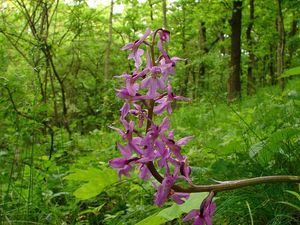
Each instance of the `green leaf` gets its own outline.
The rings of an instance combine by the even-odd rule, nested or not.
[[[78,181],[86,181],[87,183],[82,184],[78,189],[74,191],[74,193],[75,197],[81,200],[85,200],[96,196],[102,192],[105,188],[106,187],[116,182],[117,182],[118,178],[115,171],[111,169],[105,169],[101,170],[94,168],[90,168],[86,170],[75,170],[75,172],[70,174],[65,177],[65,179],[69,180]]]
[[[254,157],[256,158],[259,163],[263,166],[267,166],[273,159],[274,155],[279,152],[283,154],[285,153],[284,152],[282,148],[282,143],[286,142],[287,141],[295,141],[299,140],[300,136],[300,129],[298,128],[284,128],[275,132],[266,140],[262,142],[259,142],[251,146],[249,150],[249,156],[253,158]]]
[[[97,207],[93,208],[90,208],[82,211],[78,214],[81,215],[91,213],[92,213],[96,215],[97,215],[102,208],[106,203],[103,203],[103,204]]]
[[[192,193],[187,201],[181,205],[179,205],[175,203],[171,206],[162,210],[158,213],[156,213],[152,215],[137,223],[136,225],[159,225],[165,223],[165,222],[173,220],[177,218],[180,218],[183,213],[187,213],[194,209],[199,209],[201,203],[205,198],[208,194],[207,192],[203,192],[201,193]]]
[[[294,191],[286,190],[284,191],[293,195],[300,201],[300,194]]]
[[[158,213],[158,216],[160,216],[166,219],[168,220],[166,221],[170,221],[181,216],[182,212],[180,209],[179,205],[175,204],[171,205],[173,206],[167,208],[163,210]]]
[[[282,78],[289,77],[291,76],[300,75],[300,67],[296,67],[289,69],[283,72],[283,74],[279,77]]]
[[[249,150],[249,156],[252,158],[256,156],[264,147],[266,143],[266,141],[263,141],[256,143],[251,146]]]
[[[202,192],[200,193],[192,193],[190,196],[190,197],[184,204],[180,205],[180,208],[183,213],[187,213],[194,209],[196,209],[200,208],[200,205],[204,199],[205,199],[208,194],[208,192]]]
[[[280,201],[279,203],[281,203],[289,206],[296,209],[296,210],[300,212],[300,207],[297,206],[291,203],[287,202]]]
[[[136,225],[159,225],[164,223],[168,221],[168,220],[160,216],[156,215],[152,215],[137,223]]]

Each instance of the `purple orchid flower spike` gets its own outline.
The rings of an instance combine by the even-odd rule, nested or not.
[[[146,38],[150,35],[151,31],[149,28],[147,28],[143,36],[139,39],[134,42],[129,43],[123,47],[122,46],[122,50],[127,50],[131,49],[132,51],[132,52],[128,57],[128,59],[134,59],[135,63],[136,70],[137,69],[138,69],[142,63],[141,56],[143,55],[144,51],[143,49],[139,49],[139,46],[144,42]]]
[[[215,211],[216,205],[212,200],[214,194],[215,193],[211,192],[206,199],[204,199],[200,207],[200,210],[193,210],[189,213],[183,219],[184,222],[190,220],[194,219],[194,225],[204,225],[204,224],[208,225],[212,225],[212,218]]]
[[[121,50],[131,50],[128,59],[133,59],[135,63],[135,68],[132,74],[124,73],[119,77],[124,79],[124,84],[121,88],[117,89],[117,96],[125,101],[120,111],[121,113],[120,120],[124,128],[110,127],[119,133],[126,144],[116,144],[123,157],[113,159],[109,161],[110,166],[117,169],[119,176],[129,176],[135,165],[138,166],[140,178],[146,180],[153,176],[162,183],[156,187],[155,202],[158,206],[162,206],[169,197],[176,203],[181,204],[189,197],[188,193],[175,192],[172,188],[176,189],[174,185],[178,179],[183,179],[191,184],[191,169],[187,162],[187,158],[181,154],[181,146],[186,144],[192,137],[186,137],[174,142],[174,131],[167,132],[170,126],[170,121],[168,117],[163,118],[162,122],[159,125],[154,118],[155,114],[160,114],[165,111],[171,114],[172,110],[171,105],[173,101],[180,100],[190,100],[184,97],[175,95],[169,82],[169,75],[174,74],[177,61],[183,60],[177,57],[170,57],[167,52],[165,45],[170,39],[170,32],[161,28],[152,33],[148,28],[143,35],[139,39],[124,46]],[[195,219],[195,225],[204,224],[211,225],[211,219],[214,209],[214,203],[212,203],[211,198],[203,203],[200,210],[193,211],[186,216],[185,220]],[[142,61],[142,55],[146,60],[146,66],[141,70]],[[139,128],[143,127],[145,121],[147,121],[145,133],[141,132]],[[145,50],[140,47],[143,43],[147,45],[147,51],[145,56],[144,56]],[[150,34],[152,37],[152,42],[145,41]],[[157,172],[155,166],[156,164],[161,170]],[[165,175],[156,176],[160,171]],[[138,119],[138,127],[134,126]],[[155,39],[157,34],[160,40]],[[159,57],[154,57],[157,52]],[[158,50],[153,49],[157,46]]]
[[[160,114],[166,109],[170,115],[172,113],[172,109],[171,104],[173,101],[180,100],[189,101],[192,99],[181,96],[177,96],[172,92],[172,88],[170,84],[169,84],[167,88],[167,96],[166,96],[156,101],[159,103],[158,105],[154,107],[154,111],[156,114]]]

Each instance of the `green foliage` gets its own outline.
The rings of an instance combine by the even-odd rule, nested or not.
[[[284,204],[295,209],[299,212],[300,212],[300,185],[297,187],[299,187],[298,190],[299,193],[298,193],[295,191],[285,190],[286,193],[288,193],[293,196],[298,200],[298,204],[296,205],[292,203],[283,201],[278,202]]]
[[[102,168],[101,170],[99,169],[94,168],[90,168],[86,170],[76,170],[70,174],[65,177],[65,179],[73,181],[84,181],[88,182],[84,184],[80,187],[73,193],[75,197],[81,200],[84,200],[92,198],[96,196],[102,192],[106,187],[111,185],[115,183],[118,179],[117,176],[112,169]]]
[[[121,139],[118,134],[108,129],[107,125],[118,124],[121,101],[116,100],[114,88],[119,80],[112,77],[124,71],[133,71],[133,62],[125,60],[128,52],[119,51],[122,46],[138,38],[146,27],[154,29],[162,26],[162,1],[117,0],[114,5],[124,4],[124,12],[113,14],[113,29],[108,80],[104,78],[104,65],[107,49],[109,8],[106,4],[91,9],[85,0],[68,2],[58,1],[23,1],[34,22],[30,22],[18,0],[1,2],[0,42],[0,224],[101,224],[114,225],[133,224],[181,224],[179,219],[192,208],[197,208],[205,193],[195,194],[183,205],[168,203],[164,210],[153,205],[154,190],[151,182],[141,181],[134,170],[134,178],[118,180],[116,172],[107,167],[107,160],[118,156],[114,144]],[[275,85],[277,31],[275,25],[277,11],[273,0],[255,1],[255,19],[252,33],[255,62],[253,71],[257,93],[253,96],[245,96],[247,79],[249,49],[245,36],[249,19],[248,1],[243,1],[242,53],[242,100],[229,105],[226,101],[226,90],[229,67],[231,1],[208,1],[178,0],[168,2],[167,27],[171,32],[171,41],[168,47],[169,54],[188,59],[177,63],[177,75],[172,78],[175,93],[193,98],[192,102],[176,103],[171,120],[172,126],[177,129],[177,138],[192,134],[195,138],[182,149],[192,167],[192,178],[195,183],[203,184],[226,180],[266,175],[289,174],[299,175],[300,111],[299,51],[300,41],[297,31],[299,5],[297,1],[283,1],[283,12],[286,37],[285,60],[286,68],[282,76],[288,81],[283,93]],[[299,192],[294,185],[276,184],[246,188],[218,194],[215,224],[255,224],[290,225],[299,223]],[[36,35],[30,26],[35,25]]]
[[[285,71],[284,72],[281,77],[283,78],[288,77],[294,76],[296,75],[300,75],[300,67],[295,67],[290,69],[289,69]]]

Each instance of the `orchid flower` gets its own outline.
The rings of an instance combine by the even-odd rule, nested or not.
[[[144,50],[139,48],[139,47],[145,40],[150,34],[151,32],[152,31],[148,28],[145,32],[142,37],[134,42],[132,42],[122,47],[122,50],[127,50],[131,49],[133,53],[129,54],[128,59],[134,59],[135,63],[136,70],[137,69],[141,66],[142,62],[141,57],[144,53]]]
[[[124,83],[122,87],[116,89],[118,97],[125,102],[120,111],[121,115],[120,120],[124,128],[110,127],[119,133],[122,139],[126,144],[117,143],[117,146],[122,156],[109,161],[109,165],[118,170],[119,177],[123,176],[129,176],[135,165],[138,167],[138,174],[141,179],[146,180],[154,176],[161,184],[154,184],[157,190],[155,194],[155,204],[162,206],[169,198],[178,204],[182,204],[189,197],[189,193],[176,192],[176,183],[178,179],[182,179],[189,184],[192,184],[190,176],[191,170],[186,156],[182,155],[182,148],[192,137],[188,136],[175,141],[174,130],[169,131],[170,127],[170,120],[166,115],[159,124],[154,117],[166,111],[171,114],[173,110],[171,105],[174,101],[183,100],[187,101],[191,99],[180,96],[176,96],[173,92],[169,76],[175,73],[175,67],[177,62],[184,59],[177,57],[170,57],[167,52],[164,45],[170,41],[170,32],[164,29],[158,29],[153,32],[148,28],[143,35],[139,39],[124,46],[121,50],[131,50],[128,59],[134,59],[135,68],[132,73],[124,73],[118,77],[123,79]],[[194,220],[194,225],[212,225],[212,218],[215,208],[215,203],[212,202],[212,196],[205,199],[202,204],[199,210],[194,210],[187,214],[183,221]],[[139,47],[144,44],[148,46],[144,57],[145,50]],[[141,70],[140,67],[144,61],[141,60],[146,60],[146,66]],[[152,42],[145,42],[148,36],[152,36]],[[154,170],[156,165],[160,168],[159,172]],[[157,53],[160,55],[156,58],[154,54]],[[158,34],[159,40],[155,39]],[[157,47],[157,52],[153,49]],[[145,128],[143,133],[142,128]]]

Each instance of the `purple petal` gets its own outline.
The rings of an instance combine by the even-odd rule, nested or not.
[[[159,78],[157,78],[158,87],[162,90],[166,89],[165,88],[165,84],[163,80]]]
[[[160,74],[161,72],[161,68],[157,66],[152,66],[154,67],[150,67],[150,73],[155,74]]]
[[[169,139],[173,140],[174,138],[174,134],[175,130],[174,129],[170,131],[168,137]]]
[[[213,202],[211,202],[207,208],[205,210],[204,214],[206,214],[210,216],[211,217],[212,217],[214,213],[216,208],[216,204]]]
[[[169,103],[167,101],[163,102],[163,103],[158,105],[154,107],[154,113],[159,114],[161,114],[165,109],[168,105]]]
[[[134,44],[132,41],[131,43],[129,43],[122,47],[121,50],[127,50],[133,48]]]
[[[169,42],[170,38],[170,32],[167,30],[161,29],[163,30],[159,30],[158,33],[160,37],[160,40],[163,42]]]
[[[183,219],[183,222],[185,222],[189,220],[196,218],[194,217],[199,217],[200,213],[200,211],[195,209],[195,210],[190,211]]]
[[[168,173],[164,179],[163,179],[162,183],[158,188],[156,195],[155,202],[158,206],[162,206],[163,204],[166,200],[169,195],[171,188],[174,184],[176,181],[177,176],[168,175]]]
[[[128,159],[129,158],[131,157],[131,151],[128,145],[126,147],[118,143],[117,142],[117,146],[123,156]]]
[[[170,101],[169,104],[167,106],[167,111],[170,115],[172,113],[172,109]]]
[[[186,145],[189,140],[193,139],[193,136],[189,136],[182,138],[175,143],[180,146],[185,145]]]
[[[140,147],[136,144],[134,142],[130,141],[129,143],[128,141],[128,145],[131,149],[135,150],[136,153],[140,155],[144,154],[143,153],[143,152]]]
[[[124,119],[127,115],[130,109],[130,107],[128,103],[126,102],[125,102],[121,109],[121,118]]]
[[[156,91],[158,87],[157,79],[156,78],[152,78],[151,76],[150,81],[150,85],[148,86],[149,90],[148,95],[149,97],[154,98],[156,97]]]
[[[146,87],[150,86],[151,78],[152,77],[146,77],[146,78],[142,80],[141,85],[142,88],[146,88]]]
[[[159,185],[158,190],[155,197],[155,204],[159,206],[162,206],[165,202],[169,194],[169,192],[170,190],[163,187],[164,186],[160,186]]]
[[[188,166],[183,162],[181,162],[180,167],[180,171],[182,175],[189,179],[191,178],[189,178],[191,173],[191,168]]]
[[[160,51],[165,58],[169,58],[169,56],[168,56],[166,51],[164,50],[163,45],[161,40],[159,40],[157,44]]]
[[[129,80],[127,80],[126,83],[126,88],[128,92],[131,96],[135,96],[137,92],[138,88],[139,90],[139,85],[137,83],[133,83]]]
[[[122,136],[126,135],[125,134],[121,129],[111,126],[107,126],[110,128],[116,131]]]
[[[145,164],[141,164],[143,165],[140,165],[139,170],[140,170],[139,175],[140,178],[144,180],[148,180],[151,176],[151,174],[146,165]]]
[[[135,43],[135,45],[139,45],[144,42],[145,39],[150,35],[151,31],[148,27],[145,32],[141,38]]]
[[[187,193],[175,193],[171,196],[173,200],[173,201],[177,203],[178,204],[182,204],[186,201],[182,199],[188,199],[190,195]]]
[[[127,160],[128,159],[120,158],[114,158],[116,159],[109,160],[109,165],[114,168],[124,168],[126,164]]]
[[[147,50],[146,55],[146,57],[147,67],[150,68],[152,67],[152,60],[151,60],[149,52]]]
[[[137,49],[137,50],[134,55],[135,65],[136,68],[139,68],[140,67],[142,63],[141,56],[143,55],[144,51],[143,49]]]
[[[161,131],[163,131],[169,129],[170,123],[170,119],[169,121],[168,117],[165,117],[162,122],[160,126]]]
[[[120,179],[122,175],[129,177],[130,176],[129,173],[132,169],[131,165],[125,165],[124,168],[120,169],[118,172]]]
[[[196,217],[193,225],[204,225],[205,222],[203,218],[199,217]]]

